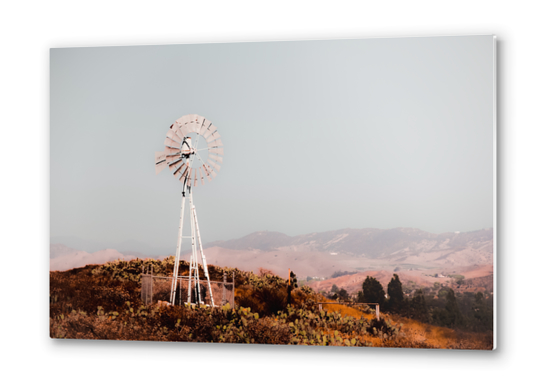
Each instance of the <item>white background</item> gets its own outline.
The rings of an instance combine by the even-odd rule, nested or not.
[[[541,190],[540,174],[541,102],[541,7],[537,2],[469,1],[294,2],[282,1],[173,2],[97,1],[90,2],[56,1],[3,4],[0,10],[1,54],[0,66],[1,128],[0,151],[2,172],[1,205],[2,272],[1,287],[2,373],[7,382],[26,382],[33,380],[52,382],[148,382],[194,379],[202,382],[223,380],[227,382],[252,381],[314,382],[349,381],[468,382],[495,382],[523,377],[529,381],[536,380],[540,338],[539,298]],[[52,47],[349,38],[394,37],[490,33],[498,35],[499,66],[498,279],[499,307],[498,349],[492,352],[398,350],[264,346],[234,346],[92,341],[56,341],[48,338],[49,142],[48,105],[48,49]]]

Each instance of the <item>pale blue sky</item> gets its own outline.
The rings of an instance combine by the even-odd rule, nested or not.
[[[204,116],[217,126],[224,142],[224,162],[216,180],[194,189],[203,241],[226,240],[264,229],[293,235],[346,228],[379,228],[412,227],[435,233],[481,229],[493,226],[493,36],[448,37],[214,44],[51,49],[51,236],[73,236],[112,245],[133,239],[167,251],[176,247],[181,186],[167,171],[154,175],[154,152],[162,150],[166,130],[178,118],[191,112]]]

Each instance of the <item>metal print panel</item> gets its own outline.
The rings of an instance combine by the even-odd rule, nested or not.
[[[496,180],[495,37],[466,36],[51,49],[50,337],[60,339],[97,339],[304,345],[327,347],[476,349],[489,350],[496,348],[495,287]]]

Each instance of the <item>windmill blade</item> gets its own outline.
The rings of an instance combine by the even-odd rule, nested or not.
[[[223,163],[223,158],[214,154],[209,153],[208,156],[210,158],[217,162],[222,163]]]
[[[179,124],[176,120],[170,127],[171,130],[175,130],[179,128],[180,125]]]
[[[194,181],[193,179],[194,184],[193,184],[195,188],[198,184],[197,169],[194,169],[193,175],[194,177]]]
[[[173,172],[174,177],[179,178],[182,174],[185,167],[184,163],[181,163],[179,167]],[[171,170],[171,165],[170,168]]]
[[[184,125],[184,132],[186,132],[188,134],[194,132],[197,126],[197,124],[193,122],[189,122]]]
[[[168,166],[169,166],[171,170],[171,166],[177,167],[179,165],[179,161],[181,161],[181,158],[179,157],[172,157],[167,159]]]
[[[180,138],[182,136],[183,140],[190,132],[187,126],[188,125],[182,125],[179,129],[177,134]]]
[[[176,138],[174,140],[180,143],[182,143],[183,139],[185,135],[183,135],[182,131],[180,126],[173,128],[172,130]]]
[[[187,116],[186,114],[188,122],[196,122],[196,121],[199,116],[196,114],[188,114]]]
[[[199,133],[199,131],[201,127],[199,123],[193,122],[191,122],[186,125],[188,132],[192,132]]]
[[[206,164],[207,168],[210,172],[212,176],[216,178],[216,173],[214,169],[208,164]]]
[[[172,148],[180,148],[180,144],[175,141],[174,141],[168,137],[167,137],[164,143],[164,145]]]
[[[168,164],[170,170],[176,169],[180,165],[185,163],[180,163],[178,162],[182,160],[181,159],[180,157],[176,159],[171,159]],[[174,173],[174,175],[176,171],[177,172],[176,170]]]
[[[165,150],[165,152],[168,156],[176,154],[180,154],[181,153],[179,148],[174,148],[166,147]]]
[[[167,154],[166,159],[167,162],[170,163],[171,163],[177,160],[177,159],[181,159],[179,152],[178,152],[171,154]]]
[[[203,164],[204,173],[206,177],[209,182],[212,181],[211,175],[210,174],[211,170],[207,168],[207,164]]]
[[[163,151],[159,152],[155,152],[155,173],[158,174],[164,169],[165,169],[167,165],[166,158],[166,153]]]
[[[211,136],[211,140],[216,140],[220,138],[221,137],[219,133],[217,132],[219,131],[214,131]]]
[[[219,155],[224,155],[224,153],[223,148],[209,148],[209,152],[212,153],[221,154]]]
[[[209,140],[209,138],[213,132],[215,132],[217,128],[213,124],[209,122],[209,126],[205,129],[204,134],[205,135],[203,135],[206,140]]]
[[[190,115],[185,115],[180,118],[176,120],[176,123],[178,123],[180,127],[181,126],[189,122],[190,121],[189,118]]]
[[[200,167],[198,170],[199,174],[199,178],[202,180],[200,180],[202,185],[204,185],[204,180],[202,168]]]
[[[205,137],[207,134],[207,136],[211,134],[210,127],[213,127],[212,123],[210,121],[206,120],[202,123],[202,127],[199,133]]]
[[[209,165],[211,165],[215,170],[216,168],[217,173],[220,169],[220,166],[212,161],[212,160],[209,159],[207,160]]]
[[[178,143],[182,143],[182,139],[178,139],[180,138],[174,133],[174,130],[170,129],[167,133],[167,137]]]
[[[169,148],[169,149],[174,151],[168,152],[166,149],[166,155],[168,158],[176,156],[180,156],[181,154],[180,150],[178,149],[173,148]],[[170,160],[169,158],[168,160]]]
[[[204,117],[197,115],[195,115],[195,118],[192,123],[196,125],[194,132],[198,133],[202,130],[205,119]]]
[[[218,147],[223,146],[223,144],[221,140],[219,139],[216,140],[208,143],[209,148],[210,147]]]
[[[218,134],[218,131],[216,126],[212,126],[209,130],[210,130],[210,134],[207,139],[210,141],[212,141],[216,139],[216,137],[214,138],[212,137],[216,134]]]
[[[199,120],[198,121],[201,126],[200,130],[200,134],[203,134],[204,129],[205,130],[209,123],[203,116],[199,116]]]

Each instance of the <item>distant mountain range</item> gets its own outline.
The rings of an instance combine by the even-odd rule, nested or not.
[[[278,232],[255,232],[239,239],[224,241],[218,241],[206,244],[208,248],[215,246],[223,248],[239,250],[257,249],[262,251],[285,250],[329,252],[360,256],[373,259],[378,258],[386,258],[399,253],[403,256],[419,255],[420,253],[439,252],[446,249],[456,251],[468,248],[479,250],[493,254],[493,229],[485,229],[469,232],[434,234],[411,228],[379,229],[368,228],[366,229],[347,229],[302,235],[292,237]]]
[[[294,269],[299,276],[310,276],[329,277],[336,271],[400,270],[421,271],[428,271],[435,268],[455,270],[465,267],[493,264],[493,229],[486,229],[470,232],[434,234],[411,228],[379,229],[346,229],[295,236],[289,236],[282,233],[264,231],[252,233],[242,238],[225,241],[215,241],[204,245],[208,263],[257,271],[260,267],[269,269],[281,275],[290,268]],[[121,250],[88,248],[83,251],[77,248],[73,240],[69,243],[54,243],[51,238],[51,269],[63,270],[94,263],[102,263],[121,257],[125,259],[166,256],[171,253],[159,253],[156,248],[141,246],[134,242],[120,244]]]

